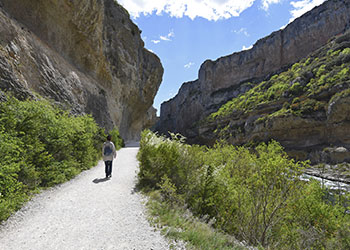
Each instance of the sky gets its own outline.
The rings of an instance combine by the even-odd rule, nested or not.
[[[283,28],[295,19],[318,5],[322,4],[326,0],[186,0],[117,0],[129,13],[133,21],[142,31],[141,36],[147,49],[153,52],[159,57],[164,68],[163,80],[156,96],[153,105],[159,112],[161,103],[175,96],[183,83],[197,79],[200,66],[207,59],[214,60],[230,54],[251,48],[256,41],[278,30]]]

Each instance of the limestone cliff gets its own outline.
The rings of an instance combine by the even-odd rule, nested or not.
[[[184,83],[175,97],[161,105],[160,121],[157,126],[157,130],[162,133],[167,133],[167,131],[178,132],[189,138],[193,142],[205,142],[199,140],[202,132],[195,123],[219,109],[221,105],[247,91],[253,86],[277,72],[281,71],[327,43],[330,38],[347,30],[350,25],[350,2],[346,0],[330,0],[315,8],[290,24],[284,29],[276,32],[256,42],[252,49],[220,58],[215,61],[207,60],[201,66],[198,79],[192,82]],[[208,130],[203,130],[207,133],[213,133]]]
[[[131,21],[128,12],[113,0],[0,0],[0,88],[4,90],[10,90],[23,97],[32,96],[36,92],[55,101],[76,113],[91,113],[99,124],[108,129],[117,126],[123,138],[127,140],[137,138],[141,130],[146,126],[150,126],[150,120],[155,119],[155,113],[152,106],[154,97],[161,82],[163,71],[159,58],[144,48],[144,44],[140,37],[141,30]]]

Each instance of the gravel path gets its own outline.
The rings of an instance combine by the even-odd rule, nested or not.
[[[139,194],[134,192],[138,162],[136,158],[138,147],[134,144],[122,149],[118,153],[117,159],[113,161],[113,177],[109,180],[104,179],[104,165],[102,161],[94,168],[84,172],[74,179],[57,187],[45,191],[38,195],[4,224],[0,226],[0,250],[51,250],[55,249],[64,250],[85,250],[130,249],[141,250],[152,249],[156,250],[169,249],[169,244],[155,229],[151,227],[145,217],[145,209],[141,202],[145,199]]]

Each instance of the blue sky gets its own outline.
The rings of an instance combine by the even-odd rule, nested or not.
[[[129,11],[132,19],[142,31],[141,36],[145,43],[145,47],[155,53],[160,59],[164,68],[163,80],[154,101],[154,107],[160,112],[160,104],[176,95],[182,83],[197,79],[200,65],[207,59],[215,60],[220,57],[249,48],[258,40],[284,27],[293,20],[314,7],[324,2],[324,0],[204,0],[119,0],[117,1]]]

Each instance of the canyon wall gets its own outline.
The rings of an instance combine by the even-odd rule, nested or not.
[[[127,140],[137,139],[141,130],[152,125],[155,118],[155,113],[152,106],[154,98],[162,79],[163,69],[158,57],[144,48],[144,44],[140,36],[141,30],[131,21],[128,12],[113,0],[0,0],[0,89],[13,92],[18,98],[35,97],[36,93],[48,98],[67,109],[71,109],[74,114],[90,113],[102,127],[110,129],[114,126],[118,127],[123,138]]]
[[[338,34],[342,33],[350,27],[350,2],[345,0],[329,0],[297,19],[282,30],[277,31],[266,37],[256,42],[252,49],[236,53],[220,58],[215,61],[207,60],[200,67],[198,79],[192,82],[184,83],[176,96],[172,99],[161,104],[160,120],[157,125],[157,130],[161,133],[165,134],[169,131],[174,132],[179,132],[185,136],[192,142],[199,142],[200,132],[196,123],[215,111],[223,104],[250,89],[251,85],[244,84],[248,82],[257,83],[263,80],[271,75],[284,69],[327,43],[329,39]]]

